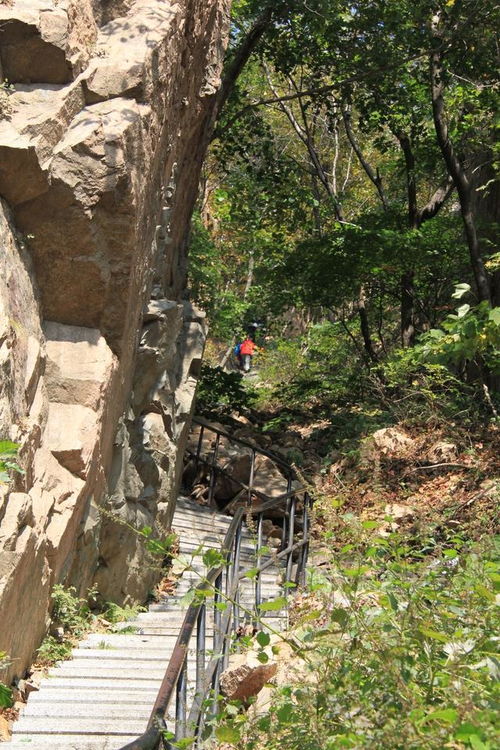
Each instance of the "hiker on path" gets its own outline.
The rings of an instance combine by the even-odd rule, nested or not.
[[[257,347],[253,340],[248,337],[234,348],[238,362],[239,368],[246,372],[250,371],[252,357]]]

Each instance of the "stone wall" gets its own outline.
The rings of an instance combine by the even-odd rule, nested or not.
[[[7,678],[23,672],[45,632],[52,585],[61,581],[75,586],[81,594],[95,581],[103,598],[120,602],[142,599],[158,574],[148,567],[143,548],[128,526],[170,527],[205,334],[204,316],[184,299],[187,233],[210,125],[228,27],[229,0],[13,0],[0,6],[0,74],[15,87],[0,94],[0,437],[18,441],[24,474],[15,476],[10,487],[0,484],[0,647],[15,660]]]

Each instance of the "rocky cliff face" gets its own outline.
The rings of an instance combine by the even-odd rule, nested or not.
[[[21,443],[20,461],[26,473],[15,478],[13,487],[0,486],[0,647],[15,659],[11,673],[22,673],[45,631],[52,584],[64,580],[82,592],[95,581],[103,597],[120,602],[143,597],[157,575],[146,565],[143,549],[128,526],[169,528],[205,333],[204,316],[184,300],[187,233],[221,68],[230,0],[10,0],[0,5],[0,76],[14,88],[0,88],[0,436]]]

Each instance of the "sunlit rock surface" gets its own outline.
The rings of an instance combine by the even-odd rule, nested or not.
[[[146,564],[144,548],[129,526],[170,526],[205,335],[205,317],[185,299],[186,242],[227,38],[229,0],[13,0],[0,5],[0,76],[14,87],[0,92],[0,438],[20,443],[19,461],[26,473],[15,475],[10,487],[0,484],[0,647],[14,659],[7,678],[22,674],[45,632],[52,585],[62,581],[82,592],[96,582],[103,597],[120,602],[143,598],[159,573]]]

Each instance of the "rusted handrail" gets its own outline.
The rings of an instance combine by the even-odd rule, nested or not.
[[[228,657],[229,635],[239,627],[238,587],[246,572],[239,569],[239,550],[244,515],[257,516],[256,565],[252,567],[255,575],[254,616],[258,620],[261,601],[260,580],[262,571],[286,557],[285,584],[291,581],[293,554],[300,551],[295,582],[302,582],[307,562],[310,498],[306,488],[290,489],[291,482],[295,475],[293,468],[271,453],[232,436],[201,418],[194,418],[201,428],[196,454],[190,453],[211,468],[210,484],[213,490],[215,471],[225,472],[217,464],[219,438],[223,437],[252,449],[252,467],[248,486],[231,478],[247,492],[249,502],[253,493],[263,501],[258,507],[241,506],[235,512],[220,549],[226,564],[210,571],[196,588],[193,602],[189,605],[164,677],[145,733],[120,750],[157,750],[161,747],[172,748],[171,743],[163,740],[163,733],[166,729],[165,717],[176,691],[176,739],[182,739],[189,726],[197,737],[203,722],[203,703],[210,690],[218,691],[218,679]],[[288,490],[274,499],[252,488],[256,452],[265,455],[287,470]],[[263,562],[261,552],[263,535],[262,528],[264,513],[285,501],[282,549]],[[185,708],[188,646],[198,623],[196,674],[196,691],[188,716]],[[207,584],[215,590],[214,627],[214,655],[208,664],[204,665],[206,596]],[[217,436],[211,462],[200,456],[204,430],[213,431]],[[295,543],[297,502],[299,494],[303,496],[302,510],[302,539]],[[221,594],[224,571],[226,576],[226,598],[236,605],[228,606],[222,618],[217,606]]]

